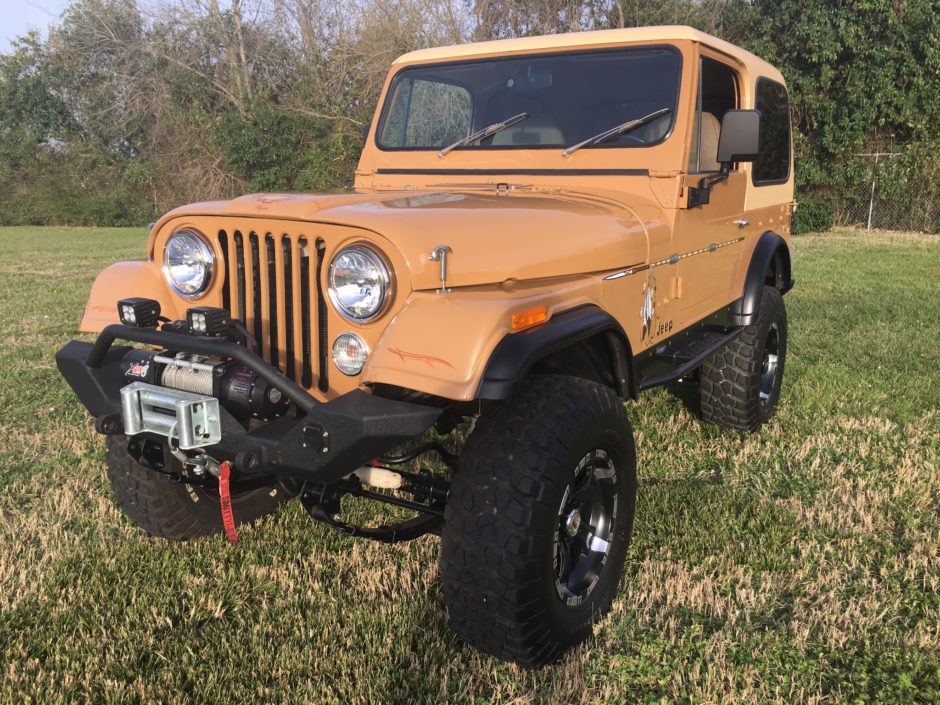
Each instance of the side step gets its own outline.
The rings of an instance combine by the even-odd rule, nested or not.
[[[744,328],[735,328],[729,331],[702,329],[692,332],[682,333],[638,355],[635,361],[635,368],[638,375],[638,389],[643,390],[662,385],[677,380],[695,369],[741,334]]]

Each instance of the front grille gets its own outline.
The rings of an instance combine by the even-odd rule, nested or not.
[[[226,272],[222,293],[223,305],[234,317],[243,321],[255,340],[256,348],[266,360],[306,388],[318,387],[322,391],[328,390],[328,341],[326,300],[320,284],[325,258],[325,245],[322,239],[303,236],[221,230],[218,235]]]

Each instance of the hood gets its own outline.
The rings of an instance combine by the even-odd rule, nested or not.
[[[645,224],[637,215],[637,210],[600,196],[568,192],[513,189],[497,194],[494,187],[445,190],[305,195],[298,194],[250,195],[225,203],[203,204],[224,215],[309,220],[366,229],[390,241],[401,252],[409,267],[413,289],[440,289],[440,265],[427,257],[437,246],[447,245],[451,250],[447,260],[447,286],[452,287],[519,281],[589,273],[625,267],[646,261],[648,253],[647,226],[660,224],[659,208],[643,207],[639,211],[652,216]],[[196,206],[184,209],[189,212],[205,210]]]

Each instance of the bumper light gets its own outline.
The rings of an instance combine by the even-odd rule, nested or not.
[[[161,309],[158,301],[144,298],[129,298],[117,301],[117,307],[120,319],[124,325],[143,328],[155,328],[159,320]]]
[[[335,366],[344,374],[350,376],[358,375],[362,370],[368,358],[369,350],[365,343],[357,336],[351,333],[344,333],[336,338],[332,347],[332,356]]]
[[[194,335],[207,336],[219,336],[224,334],[232,324],[229,312],[225,309],[210,307],[195,307],[187,310],[187,324]]]

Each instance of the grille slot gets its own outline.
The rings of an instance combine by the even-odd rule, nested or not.
[[[227,276],[233,272],[235,273],[235,277],[237,292],[237,312],[231,309],[230,312],[238,316],[244,322],[246,317],[245,268],[243,239],[241,233],[236,231],[234,235],[235,249],[235,255],[236,259],[234,268],[229,264]]]
[[[270,362],[275,366],[279,366],[278,316],[282,308],[278,307],[277,284],[277,268],[275,258],[274,238],[269,234],[265,239],[265,247],[267,270],[268,285],[267,289],[269,314],[268,321],[269,332],[267,337],[268,341]]]
[[[319,339],[319,370],[320,374],[318,387],[322,391],[327,391],[329,387],[328,374],[328,345],[327,312],[325,297],[319,282],[322,281],[322,271],[325,259],[325,244],[322,239],[317,239],[316,245],[317,253],[317,267],[316,272]]]
[[[226,273],[223,289],[223,304],[235,318],[242,320],[255,339],[257,349],[266,360],[306,388],[328,389],[328,341],[326,300],[320,284],[327,247],[322,239],[313,240],[305,236],[231,230],[218,232]]]
[[[306,238],[300,238],[300,261],[301,318],[302,336],[302,367],[301,384],[309,389],[313,384],[312,355],[312,345],[313,341],[311,329],[312,324],[311,311],[310,276],[310,256],[308,243]]]
[[[263,353],[267,360],[268,346],[264,342],[262,326],[261,275],[258,235],[252,232],[249,236],[250,252],[250,269],[252,304],[252,329],[259,348],[263,349]]]
[[[290,239],[284,238],[281,240],[283,264],[282,270],[283,274],[285,303],[284,308],[284,324],[286,340],[285,360],[287,377],[295,378],[295,353],[294,306],[293,283],[294,279],[292,267],[293,261],[293,250]]]
[[[222,293],[223,307],[231,312],[232,308],[231,293],[231,284],[230,277],[226,276],[224,280]],[[229,242],[227,233],[220,231],[218,235],[220,247],[224,261],[228,264],[229,258]]]

